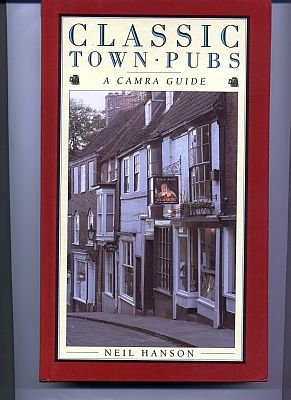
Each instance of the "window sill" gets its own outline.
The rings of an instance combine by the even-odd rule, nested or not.
[[[178,289],[177,294],[178,295],[182,297],[189,298],[196,298],[198,293],[198,291],[193,292],[183,291],[182,289]]]
[[[215,302],[214,302],[203,297],[199,297],[197,300],[197,302],[208,307],[212,309],[215,309]]]
[[[130,297],[124,294],[123,294],[119,296],[119,298],[132,306],[134,306],[134,302],[133,298]]]
[[[224,293],[224,295],[223,296],[232,300],[235,300],[236,298],[235,294],[231,293]]]
[[[104,296],[105,295],[110,298],[113,299],[114,299],[114,297],[112,293],[110,292],[104,292]]]
[[[156,292],[160,293],[169,297],[172,297],[172,294],[170,292],[160,288],[154,288],[153,290]]]
[[[78,301],[84,304],[86,304],[86,300],[83,299],[78,297],[73,297],[73,301],[74,300]]]

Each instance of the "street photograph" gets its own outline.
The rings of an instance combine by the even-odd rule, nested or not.
[[[67,346],[91,347],[214,348],[234,348],[237,306],[237,246],[238,96],[237,92],[168,91],[86,91],[71,90],[69,110],[67,254],[67,307],[66,340]]]

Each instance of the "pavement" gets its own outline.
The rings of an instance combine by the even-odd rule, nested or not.
[[[192,321],[174,320],[165,318],[150,316],[138,316],[123,314],[100,312],[75,312],[73,313],[68,313],[68,319],[72,322],[74,318],[85,320],[92,322],[96,322],[112,326],[112,333],[118,327],[152,336],[175,344],[184,347],[196,347],[225,348],[234,347],[234,331],[229,329],[216,329],[206,324],[200,322]]]

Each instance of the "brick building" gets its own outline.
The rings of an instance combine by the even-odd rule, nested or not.
[[[236,185],[237,147],[237,94],[231,93],[182,92],[164,117],[154,135],[161,138],[161,167],[162,175],[175,175],[179,177],[179,205],[163,205],[163,218],[155,220],[154,251],[154,288],[153,292],[155,314],[167,317],[189,319],[194,313],[212,322],[214,327],[225,325],[234,328],[235,300]]]

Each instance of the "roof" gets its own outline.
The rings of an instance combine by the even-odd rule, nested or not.
[[[220,93],[210,92],[181,92],[179,96],[170,109],[165,114],[156,130],[154,131],[152,136],[154,135],[166,133],[168,131],[173,130],[178,127],[202,116],[213,110],[214,103],[219,99]]]
[[[165,109],[164,92],[158,99],[154,100],[155,105],[152,120],[146,127],[145,124],[145,108],[143,103],[129,110],[122,110],[110,121],[109,125],[96,134],[86,147],[78,152],[71,160],[80,160],[91,155],[98,153],[101,161],[115,157],[127,151],[152,139],[175,129],[208,113],[213,110],[214,103],[218,100],[220,93],[208,92],[175,92],[174,103],[170,109],[165,113]]]

